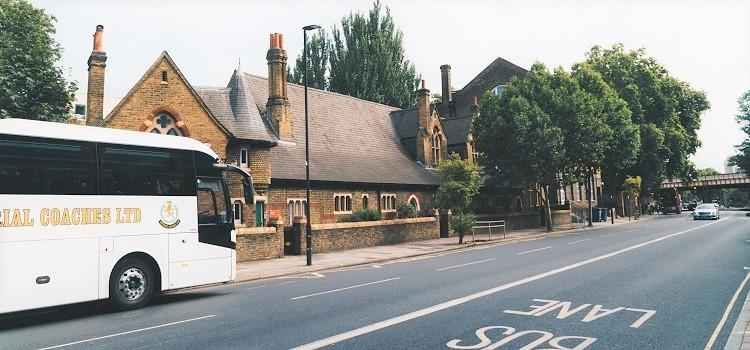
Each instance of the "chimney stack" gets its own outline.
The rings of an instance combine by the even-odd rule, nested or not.
[[[86,120],[86,125],[101,125],[103,120],[104,86],[105,72],[107,56],[103,46],[103,25],[97,25],[95,33],[93,35],[93,48],[88,61],[88,78],[87,97]]]
[[[283,35],[279,33],[272,33],[270,36],[270,47],[267,53],[268,71],[269,69],[268,80],[269,87],[268,89],[269,95],[266,107],[267,112],[274,125],[280,139],[284,140],[292,138],[292,122],[289,113],[289,103],[287,95],[287,54],[283,47]]]
[[[472,113],[475,117],[476,116],[479,114],[479,105],[478,96],[474,96],[473,98],[473,102],[471,108]]]
[[[445,64],[440,66],[441,73],[442,93],[442,103],[447,106],[452,100],[451,73],[451,65]]]
[[[418,123],[416,153],[417,160],[426,166],[431,166],[432,162],[431,149],[431,138],[432,132],[430,122],[431,113],[430,92],[425,86],[425,81],[421,80],[421,88],[417,92],[417,113]]]

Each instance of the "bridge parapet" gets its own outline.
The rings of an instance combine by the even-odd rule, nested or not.
[[[670,179],[666,180],[661,184],[660,188],[663,189],[671,188],[684,189],[696,187],[737,187],[750,186],[750,176],[741,172],[736,173],[722,174],[705,176],[699,177],[695,180],[687,182],[681,179]]]

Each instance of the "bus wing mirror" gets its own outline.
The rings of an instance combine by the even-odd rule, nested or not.
[[[242,176],[243,190],[244,198],[246,203],[254,203],[254,188],[252,176],[250,173],[243,169],[234,165],[228,164],[218,163],[213,166],[224,171],[229,171],[234,172]]]

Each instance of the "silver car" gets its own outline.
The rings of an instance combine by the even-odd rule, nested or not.
[[[720,218],[719,206],[712,203],[710,204],[702,204],[696,207],[695,211],[693,212],[693,216],[694,220],[704,219],[708,219],[717,220]]]

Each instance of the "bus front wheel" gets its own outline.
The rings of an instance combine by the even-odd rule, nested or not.
[[[126,257],[116,264],[112,272],[109,285],[110,293],[110,300],[114,308],[118,310],[130,310],[142,307],[149,303],[154,296],[156,282],[154,269],[149,262],[143,260],[137,257]]]

